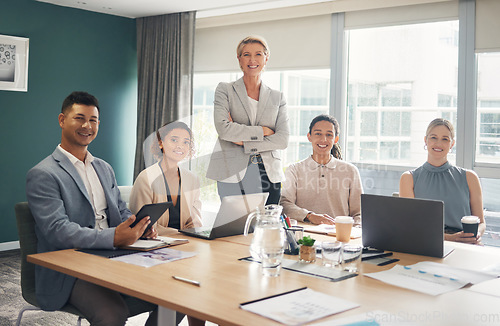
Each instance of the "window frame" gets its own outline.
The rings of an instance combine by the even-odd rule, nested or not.
[[[458,64],[457,111],[456,137],[457,141],[456,150],[456,165],[468,169],[473,170],[482,178],[489,178],[498,179],[500,175],[500,165],[493,163],[476,163],[477,114],[478,112],[477,103],[477,61],[475,51],[475,0],[460,0],[458,18],[459,25]],[[330,106],[329,111],[339,122],[341,130],[347,130],[348,123],[347,86],[348,41],[345,36],[345,30],[344,26],[345,18],[345,13],[333,13],[332,17],[331,32],[332,39],[331,60],[331,77]],[[386,171],[396,171],[400,172],[408,170],[414,167],[386,164],[370,164],[353,161],[359,168],[368,167],[373,170]],[[341,145],[344,149],[351,136],[346,133],[342,133],[339,140]],[[397,25],[405,25],[401,23]]]

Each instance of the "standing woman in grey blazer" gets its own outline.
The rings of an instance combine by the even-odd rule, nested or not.
[[[289,129],[286,102],[281,91],[273,90],[261,82],[261,75],[269,58],[270,51],[266,41],[261,36],[248,36],[237,45],[237,57],[240,67],[243,72],[243,77],[234,82],[227,83],[221,82],[217,87],[214,98],[214,123],[219,136],[211,157],[206,177],[217,181],[218,193],[221,198],[229,195],[233,195],[266,192],[270,193],[266,204],[279,204],[281,189],[281,182],[285,180],[281,162],[281,150],[287,148],[289,136]]]

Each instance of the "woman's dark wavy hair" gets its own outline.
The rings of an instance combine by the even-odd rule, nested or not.
[[[166,137],[168,133],[175,129],[182,129],[186,130],[189,134],[190,138],[190,145],[189,150],[188,157],[190,157],[194,154],[195,150],[193,135],[191,130],[188,125],[181,121],[175,121],[173,122],[164,124],[160,129],[156,131],[156,137],[158,141],[152,143],[152,154],[159,160],[161,159],[163,151],[158,145]]]
[[[323,114],[316,116],[311,122],[309,128],[309,134],[311,134],[314,126],[317,122],[323,121],[327,121],[333,124],[335,131],[335,137],[339,136],[340,133],[339,124],[336,119],[332,116],[324,114]],[[340,160],[342,160],[342,154],[340,146],[338,142],[334,144],[332,148],[331,153],[334,157]]]

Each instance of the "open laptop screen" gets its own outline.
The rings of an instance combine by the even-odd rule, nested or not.
[[[214,221],[212,227],[206,227],[178,230],[182,233],[193,236],[208,239],[212,239],[229,236],[243,234],[247,217],[249,213],[259,207],[263,207],[265,204],[269,194],[267,193],[256,193],[254,194],[227,196],[222,199],[220,208]]]

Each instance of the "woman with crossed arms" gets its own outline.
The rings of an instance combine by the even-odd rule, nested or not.
[[[214,122],[218,135],[218,139],[211,157],[206,177],[217,181],[218,193],[221,198],[230,195],[268,192],[269,196],[266,204],[278,204],[281,191],[281,182],[285,179],[281,164],[281,150],[288,146],[289,131],[287,110],[285,100],[281,92],[270,88],[261,81],[261,76],[269,58],[270,52],[267,43],[261,36],[248,36],[237,45],[237,57],[240,67],[243,72],[243,77],[234,82],[226,83],[222,82],[217,87],[214,98]]]
[[[425,148],[428,153],[427,162],[418,168],[404,173],[400,179],[399,196],[402,197],[440,200],[444,202],[445,212],[445,240],[476,244],[480,244],[480,239],[485,230],[485,222],[483,212],[482,192],[479,179],[475,172],[454,166],[448,162],[447,155],[454,145],[454,128],[450,121],[438,117],[429,124],[424,138]],[[480,220],[477,237],[473,237],[473,233],[464,233],[462,229],[461,218],[470,215],[478,216]]]

